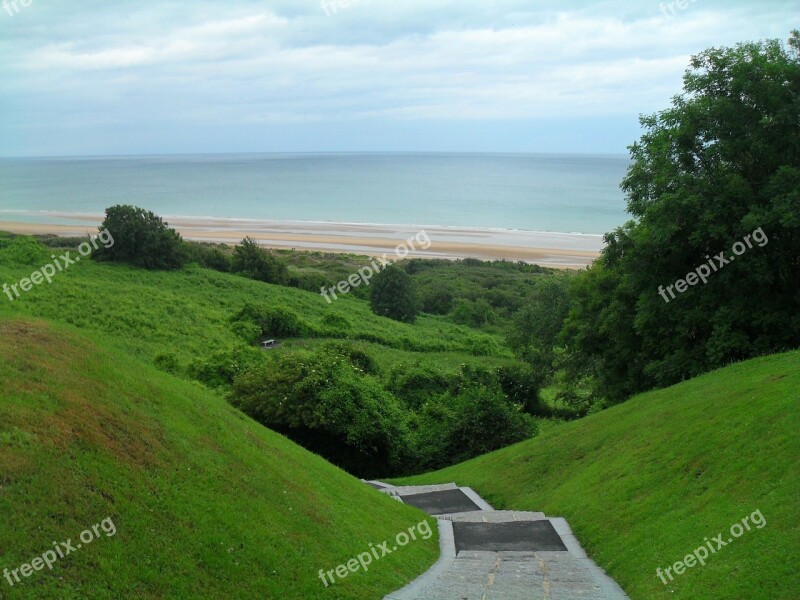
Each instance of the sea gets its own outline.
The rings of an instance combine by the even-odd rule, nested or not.
[[[333,154],[250,154],[45,158],[0,158],[0,220],[74,224],[76,219],[57,217],[53,213],[102,215],[107,206],[132,203],[165,217],[176,216],[319,222],[444,226],[592,234],[604,234],[627,221],[624,196],[619,186],[631,161],[626,155],[359,153]]]

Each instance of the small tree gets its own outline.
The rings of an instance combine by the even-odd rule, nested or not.
[[[92,256],[100,260],[122,262],[148,269],[178,269],[186,263],[186,255],[180,235],[158,216],[144,209],[128,205],[116,205],[106,209],[106,216],[101,228],[109,231],[114,241],[110,247],[100,246]]]
[[[392,264],[373,278],[370,297],[371,309],[376,315],[388,317],[398,321],[410,323],[415,321],[418,311],[418,306],[413,279],[401,269]]]
[[[285,264],[259,246],[258,243],[246,236],[240,246],[235,247],[231,267],[231,272],[240,274],[246,277],[260,281],[281,285],[286,285],[289,280],[289,271]]]

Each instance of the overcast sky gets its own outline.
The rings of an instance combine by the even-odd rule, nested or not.
[[[25,0],[7,1],[0,14],[0,156],[101,155],[242,152],[425,151],[622,153],[639,136],[638,115],[665,108],[679,87],[690,56],[708,47],[766,38],[787,38],[791,28],[800,28],[800,1],[681,0],[681,5],[648,0],[593,2],[495,0],[265,0],[261,1]]]

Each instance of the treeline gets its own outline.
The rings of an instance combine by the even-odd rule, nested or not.
[[[684,90],[667,110],[641,119],[646,134],[630,148],[633,162],[622,185],[633,220],[609,234],[600,259],[574,282],[569,295],[569,312],[559,338],[569,353],[571,378],[591,378],[595,396],[618,402],[642,390],[666,386],[735,361],[800,346],[800,47],[800,36],[794,31],[787,47],[777,40],[708,50],[693,58],[684,78]]]
[[[259,422],[283,434],[361,478],[409,474],[447,466],[528,438],[537,432],[537,424],[531,413],[538,413],[538,379],[531,370],[519,364],[493,369],[463,364],[458,372],[446,373],[430,367],[402,365],[383,373],[370,355],[349,342],[330,341],[313,350],[294,350],[272,353],[268,361],[257,361],[234,378],[229,398],[232,404]]]

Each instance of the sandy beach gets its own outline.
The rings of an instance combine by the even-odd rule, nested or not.
[[[397,246],[415,238],[426,239],[423,230],[432,243],[424,250],[417,241],[409,256],[450,259],[469,257],[484,260],[503,259],[560,268],[585,268],[596,258],[603,245],[602,236],[514,230],[451,227],[366,224],[183,217],[164,217],[186,240],[236,244],[247,236],[271,248],[284,248],[370,255],[392,254]],[[36,222],[0,220],[0,230],[23,234],[53,234],[61,236],[83,236],[94,233],[103,220],[102,215],[59,213],[36,213]]]

